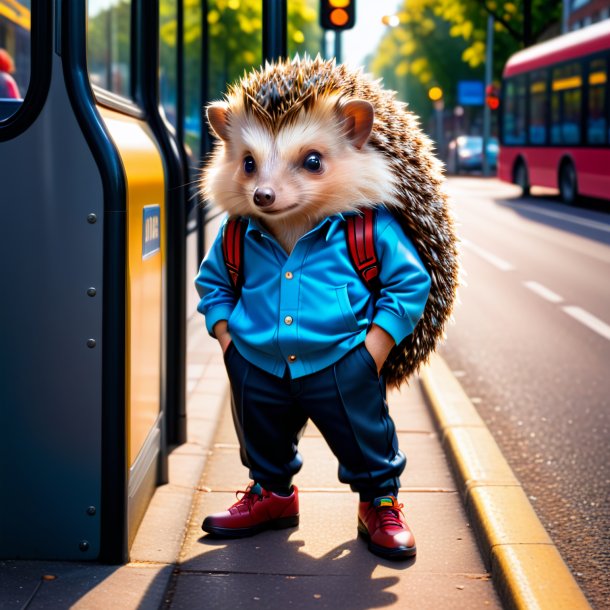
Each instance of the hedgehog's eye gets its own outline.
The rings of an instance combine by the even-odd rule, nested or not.
[[[254,158],[250,155],[249,155],[244,158],[243,164],[244,170],[247,174],[252,174],[256,169],[256,164]]]
[[[303,167],[307,170],[311,172],[315,173],[320,171],[322,167],[321,157],[320,153],[314,152],[310,152],[306,157],[303,163]]]

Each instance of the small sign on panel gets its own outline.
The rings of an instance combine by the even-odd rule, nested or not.
[[[146,259],[160,251],[160,205],[148,205],[143,208],[142,252],[142,258]]]

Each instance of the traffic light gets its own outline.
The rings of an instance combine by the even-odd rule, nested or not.
[[[320,5],[320,24],[322,28],[340,31],[353,28],[355,24],[355,8],[356,0],[321,0]]]
[[[500,103],[500,99],[499,90],[496,85],[491,84],[486,87],[485,95],[486,94],[485,98],[487,106],[492,110],[498,110]]]

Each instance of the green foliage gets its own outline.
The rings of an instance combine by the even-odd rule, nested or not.
[[[407,100],[420,115],[427,116],[431,110],[431,104],[427,97],[427,90],[435,84],[443,89],[446,106],[454,106],[457,81],[461,79],[482,79],[486,54],[486,32],[488,15],[493,14],[495,18],[494,64],[493,73],[495,79],[499,81],[503,66],[509,56],[524,46],[524,31],[530,31],[534,41],[559,19],[561,4],[552,0],[529,0],[532,8],[529,20],[529,28],[525,28],[524,0],[501,1],[497,0],[401,0],[396,13],[400,21],[398,26],[387,30],[369,64],[369,69],[376,75],[383,78],[387,87],[397,90],[400,97]]]
[[[208,16],[209,40],[209,76],[210,96],[217,97],[226,90],[227,84],[235,81],[247,70],[262,63],[262,6],[260,0],[210,0]],[[288,0],[288,46],[290,55],[307,53],[315,55],[319,50],[322,33],[317,22],[317,0]]]
[[[109,7],[100,11],[88,20],[87,45],[87,62],[91,80],[95,84],[120,94],[130,96],[130,44],[131,2],[127,0],[117,0]]]

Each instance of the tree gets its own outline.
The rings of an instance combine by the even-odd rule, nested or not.
[[[444,92],[447,105],[453,105],[457,80],[462,79],[482,79],[485,59],[487,16],[492,13],[495,19],[494,74],[498,79],[508,57],[529,42],[536,40],[559,20],[560,3],[549,0],[515,0],[504,2],[493,0],[403,0],[397,12],[400,23],[398,27],[388,29],[369,65],[374,74],[383,77],[387,85],[398,90],[404,99],[408,88],[408,100],[424,116],[431,108],[421,93],[433,84],[440,86]]]
[[[428,98],[428,89],[433,86],[438,86],[443,90],[445,103],[450,107],[455,104],[457,80],[482,78],[482,66],[469,66],[462,58],[468,47],[468,42],[461,37],[451,35],[451,23],[437,14],[438,0],[409,0],[404,2],[397,13],[400,23],[397,27],[389,28],[369,64],[369,69],[376,75],[382,77],[387,87],[398,91],[399,97],[408,101],[417,114],[425,118],[432,110],[431,102]]]
[[[492,15],[495,21],[495,29],[499,47],[504,50],[502,57],[502,65],[509,55],[540,40],[550,28],[556,27],[560,19],[562,4],[553,0],[512,0],[508,1],[492,0],[436,0],[437,14],[452,25],[451,36],[460,36],[470,43],[465,59],[473,65],[483,63],[485,59],[485,32],[487,16]]]

